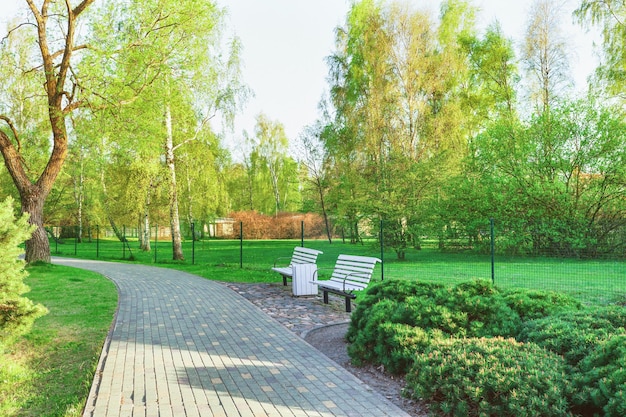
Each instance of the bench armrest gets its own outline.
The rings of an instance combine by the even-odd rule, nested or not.
[[[313,274],[313,281],[318,281],[318,272],[321,270],[329,270],[331,271],[335,269],[333,268],[316,268]]]
[[[367,279],[368,278],[368,274],[367,273],[359,272],[352,272],[348,274],[343,278],[343,289],[344,293],[346,291],[345,286],[346,281],[349,277],[353,276]]]
[[[281,260],[283,260],[287,259],[291,260],[291,257],[279,257],[275,259],[274,263],[274,267],[276,267],[278,262]]]
[[[346,276],[342,279],[343,283],[343,289],[344,293],[346,291],[345,286],[346,281],[349,277],[354,276],[358,277],[367,278],[369,274],[362,272],[353,272],[346,274]],[[334,268],[319,268],[314,271],[313,277],[313,281],[320,281],[317,279],[318,271],[321,270],[334,270]],[[336,280],[340,280],[338,277]]]

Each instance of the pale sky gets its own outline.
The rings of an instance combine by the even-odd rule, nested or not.
[[[313,123],[318,117],[318,104],[327,88],[326,77],[329,71],[324,59],[333,52],[335,28],[344,23],[351,0],[217,0],[218,4],[228,9],[227,27],[241,39],[243,46],[244,80],[255,94],[248,102],[243,113],[236,118],[234,132],[226,136],[226,145],[234,154],[236,160],[244,129],[252,136],[256,117],[261,112],[283,124],[290,141],[294,142],[305,126]],[[500,22],[505,34],[518,44],[522,41],[525,23],[532,0],[474,0],[473,4],[480,8],[479,25],[485,27],[496,19]],[[577,85],[582,88],[588,75],[593,71],[596,61],[592,52],[593,37],[578,27],[570,24],[571,11],[580,3],[576,0],[565,0],[568,6],[562,27],[576,46],[571,63]],[[4,22],[15,13],[16,7],[24,0],[0,0],[0,23],[4,29]],[[432,10],[434,16],[438,15],[440,0],[407,0],[419,8]]]

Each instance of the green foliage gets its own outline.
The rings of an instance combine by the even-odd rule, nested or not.
[[[425,350],[433,341],[444,337],[443,333],[437,329],[424,330],[423,328],[411,326],[407,324],[385,322],[380,325],[378,332],[378,339],[374,349],[374,355],[379,363],[384,366],[385,371],[397,375],[405,374],[413,365],[416,354]]]
[[[524,324],[518,339],[523,342],[532,342],[563,357],[569,365],[575,366],[601,343],[616,333],[625,334],[626,318],[626,310],[622,307],[598,307],[581,310],[566,311],[550,316],[530,321]]]
[[[477,280],[458,284],[449,291],[443,293],[443,297],[438,303],[446,306],[452,311],[461,311],[464,319],[458,324],[466,331],[466,337],[513,336],[517,333],[521,324],[519,316],[508,306],[500,292],[488,280]]]
[[[541,318],[551,315],[563,310],[577,310],[582,308],[581,302],[570,296],[562,293],[523,288],[515,288],[502,292],[508,306],[518,313],[523,322],[524,321]]]
[[[414,398],[428,399],[432,411],[444,416],[497,416],[501,417],[562,416],[570,415],[566,398],[569,382],[562,359],[555,355],[531,343],[522,344],[511,339],[495,338],[438,340],[422,353],[416,355],[414,366],[407,376],[407,387],[412,390]]]
[[[437,338],[444,336],[457,337],[512,336],[518,333],[521,323],[519,316],[508,306],[499,291],[487,281],[479,280],[446,287],[438,284],[418,282],[406,282],[390,280],[371,286],[363,297],[359,299],[358,308],[352,315],[351,324],[346,337],[351,344],[347,350],[354,363],[387,363],[386,367],[395,372],[404,372],[407,368],[404,364],[410,362],[410,355],[405,351],[410,348],[417,348],[435,333]],[[389,335],[404,328],[389,328],[384,326],[385,323],[405,325],[417,329],[411,337],[418,343],[414,347],[411,342],[405,343]],[[404,363],[396,365],[389,364],[389,354],[396,351]]]
[[[28,299],[20,296],[29,290],[23,281],[27,274],[24,269],[24,262],[17,257],[23,252],[18,246],[30,237],[35,227],[28,225],[28,215],[24,215],[18,219],[13,216],[13,198],[7,198],[0,206],[0,335],[3,339],[9,336],[14,336],[27,331],[35,320],[46,313],[46,309],[42,305],[37,305]]]
[[[626,335],[622,330],[622,334],[614,335],[600,343],[580,364],[580,372],[574,380],[576,391],[573,402],[587,415],[594,415],[608,417],[621,417],[626,415]]]
[[[469,228],[478,219],[495,218],[497,234],[496,249],[502,253],[524,255],[528,254],[580,258],[596,258],[609,255],[622,256],[624,229],[622,213],[626,207],[625,191],[622,185],[626,176],[624,165],[626,158],[626,127],[619,111],[587,100],[579,100],[552,106],[550,112],[518,121],[503,117],[481,133],[471,142],[472,154],[466,161],[460,178],[444,188],[444,195],[449,196],[449,201],[438,208],[446,224],[459,223]],[[466,196],[460,199],[458,189],[465,191]]]
[[[596,70],[595,76],[599,89],[605,91],[609,96],[624,99],[623,95],[626,77],[625,71],[626,53],[626,45],[623,41],[626,37],[626,26],[623,22],[626,18],[626,6],[622,0],[606,0],[602,1],[588,0],[582,0],[579,7],[574,13],[582,25],[589,24],[599,27],[602,36],[602,40],[599,45],[602,53],[601,64]]]

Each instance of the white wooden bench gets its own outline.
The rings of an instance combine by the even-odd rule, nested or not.
[[[328,293],[331,292],[341,296],[345,297],[346,312],[351,312],[351,304],[350,300],[357,296],[353,292],[365,289],[369,283],[374,269],[377,263],[382,262],[379,258],[347,255],[339,255],[330,279],[319,281],[317,271],[314,275],[315,279],[311,282],[317,285],[319,290],[323,291],[323,297],[324,303],[328,304]]]
[[[283,285],[287,286],[287,278],[293,278],[293,271],[292,264],[316,264],[318,255],[323,253],[322,251],[301,247],[294,247],[294,251],[291,258],[283,257],[279,257],[274,261],[274,265],[271,269],[282,275],[283,281]],[[287,266],[277,266],[281,263],[285,264],[287,259],[291,260]]]

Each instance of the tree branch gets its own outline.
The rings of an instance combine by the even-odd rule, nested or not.
[[[3,42],[10,38],[11,34],[15,31],[16,31],[23,26],[31,25],[35,27],[36,27],[36,25],[32,23],[28,22],[24,22],[13,28],[8,31],[7,35],[3,37],[0,41],[1,44]]]
[[[7,116],[1,115],[0,116],[0,120],[2,120],[6,122],[9,126],[14,136],[15,140],[17,144],[17,152],[20,153],[21,151],[21,144],[17,131],[14,126],[12,122]]]
[[[206,116],[197,128],[193,136],[189,138],[178,144],[172,148],[172,151],[175,151],[182,146],[190,142],[197,140],[199,134],[207,123],[215,116],[213,115],[209,116]]]

